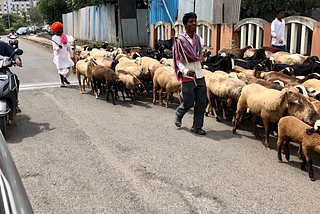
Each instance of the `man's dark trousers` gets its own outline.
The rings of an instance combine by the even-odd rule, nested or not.
[[[203,127],[204,120],[204,116],[206,105],[207,98],[206,97],[206,87],[205,78],[203,77],[204,78],[196,79],[197,86],[196,87],[194,81],[184,82],[182,84],[182,91],[183,101],[180,105],[176,110],[176,114],[178,118],[182,118],[189,109],[194,106],[194,117],[193,121],[195,129],[198,129]]]

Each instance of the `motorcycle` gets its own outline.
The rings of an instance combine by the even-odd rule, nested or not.
[[[15,49],[18,48],[18,44],[19,42],[17,38],[19,38],[17,36],[13,35],[9,36],[8,35],[9,40],[9,44]]]
[[[11,124],[17,113],[18,102],[17,98],[18,94],[19,81],[16,75],[10,71],[9,67],[16,65],[15,61],[13,58],[13,54],[22,55],[24,51],[20,49],[16,49],[10,57],[0,56],[0,129],[4,137],[6,138],[8,128],[10,124]]]

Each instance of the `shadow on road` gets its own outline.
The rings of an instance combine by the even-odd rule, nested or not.
[[[51,128],[49,127],[49,123],[37,123],[30,121],[30,117],[28,115],[22,114],[18,114],[15,119],[13,123],[9,128],[7,138],[7,143],[19,143],[25,138],[29,137],[33,137],[40,133],[44,131],[50,131],[55,129],[56,128]]]

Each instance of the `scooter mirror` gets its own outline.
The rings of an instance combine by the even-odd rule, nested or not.
[[[22,55],[23,54],[23,50],[22,49],[18,49],[18,48],[13,52],[18,55]]]

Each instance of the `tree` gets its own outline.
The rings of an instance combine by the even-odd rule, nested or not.
[[[242,0],[241,5],[241,13],[242,18],[251,17],[258,17],[263,13],[272,13],[274,12],[276,8],[281,8],[292,11],[293,10],[298,15],[311,17],[311,13],[313,9],[320,7],[320,1],[318,0]]]
[[[52,22],[58,21],[62,22],[62,14],[65,14],[71,11],[67,7],[67,5],[65,0],[40,0],[38,3],[38,10],[46,21],[49,23],[54,23]]]
[[[24,23],[23,18],[18,15],[14,13],[10,13],[8,14],[3,14],[1,19],[0,19],[2,23],[6,26],[6,30],[7,29],[13,26],[13,25],[19,21],[19,23],[21,23],[27,25],[27,23]],[[10,23],[10,27],[9,26],[9,21]]]
[[[29,17],[31,25],[32,24],[41,25],[39,24],[43,23],[43,18],[39,11],[38,11],[37,7],[31,6],[30,10],[28,12]]]

